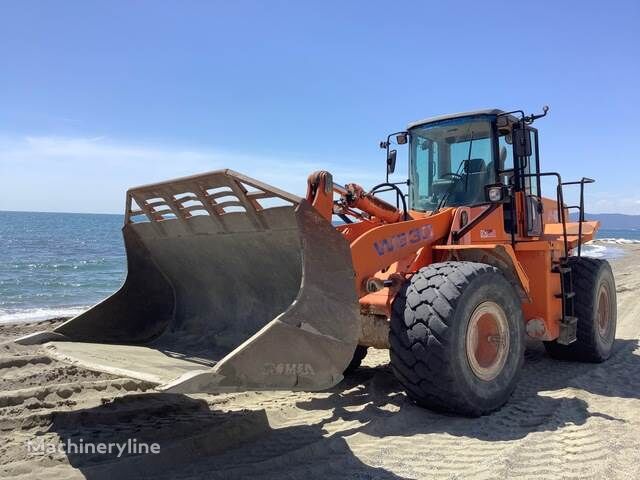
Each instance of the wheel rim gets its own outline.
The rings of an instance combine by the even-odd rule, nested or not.
[[[466,331],[466,349],[468,361],[472,371],[481,380],[489,381],[495,378],[503,370],[509,350],[509,331],[508,322],[504,310],[496,303],[487,301],[478,305],[472,314]]]
[[[600,287],[598,294],[597,319],[598,331],[602,338],[606,338],[609,330],[611,313],[610,308],[610,297],[607,285],[604,282]]]

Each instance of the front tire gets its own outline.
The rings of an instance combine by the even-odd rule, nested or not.
[[[609,358],[614,344],[617,320],[617,311],[615,282],[611,268],[607,261],[599,259],[584,257],[571,257],[568,261],[572,270],[574,295],[574,311],[577,319],[576,341],[568,345],[559,344],[555,341],[544,342],[546,350],[552,357],[563,360],[600,363]]]
[[[500,408],[508,399],[515,388],[524,358],[524,324],[520,300],[514,288],[496,268],[485,264],[469,262],[444,262],[424,267],[407,282],[394,301],[391,321],[390,344],[391,365],[396,376],[405,389],[409,397],[419,405],[436,410],[472,416],[479,416]]]

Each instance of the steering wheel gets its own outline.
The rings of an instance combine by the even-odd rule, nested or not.
[[[450,177],[455,180],[459,180],[463,178],[462,175],[456,173],[448,172],[450,173],[446,173],[442,174],[442,178],[445,178]]]

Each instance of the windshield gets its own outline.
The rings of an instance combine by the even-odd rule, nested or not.
[[[460,118],[417,127],[410,130],[410,186],[409,190],[410,208],[422,211],[433,211],[440,207],[470,205],[486,203],[484,186],[495,182],[495,169],[493,161],[492,132],[491,116]]]

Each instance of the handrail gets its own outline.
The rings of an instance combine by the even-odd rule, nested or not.
[[[561,185],[573,185],[580,184],[580,203],[578,207],[579,209],[579,225],[578,236],[579,240],[578,245],[578,257],[582,256],[581,255],[582,237],[582,225],[585,220],[584,217],[584,185],[590,183],[594,183],[596,180],[586,177],[582,177],[581,181],[566,182]],[[576,208],[575,207],[566,207],[569,208]]]
[[[560,174],[556,172],[544,172],[538,173],[521,174],[522,177],[534,177],[553,176],[557,178],[556,199],[558,206],[558,221],[562,224],[563,236],[563,242],[565,254],[564,257],[568,259],[568,254],[569,250],[568,245],[568,241],[566,227],[566,222],[563,196],[562,181]]]
[[[562,224],[564,253],[565,260],[569,255],[568,240],[566,222],[566,215],[565,210],[577,208],[579,212],[578,243],[578,248],[577,257],[581,256],[582,237],[584,217],[584,184],[595,183],[595,179],[585,177],[577,181],[563,182],[559,173],[555,172],[544,172],[538,173],[521,174],[522,177],[534,177],[553,176],[557,178],[556,195],[556,199],[558,206],[558,221]],[[580,204],[577,206],[565,206],[564,201],[563,186],[580,185]]]
[[[569,293],[573,294],[573,282],[569,265],[567,265],[569,254],[566,220],[566,212],[570,209],[579,208],[578,247],[577,256],[581,257],[582,233],[582,228],[584,220],[584,185],[588,183],[594,183],[593,179],[583,177],[580,181],[562,182],[561,176],[556,172],[542,172],[544,173],[526,174],[522,174],[523,177],[531,177],[554,176],[557,180],[556,192],[558,208],[558,218],[562,225],[562,230],[564,246],[564,257],[558,266],[558,271],[561,275],[560,282],[560,293],[562,304],[562,323],[567,326],[571,325],[570,319],[575,322],[575,312],[573,299],[567,295]],[[569,185],[580,185],[580,202],[578,206],[565,206],[564,199],[563,187]],[[568,267],[568,271],[564,269]],[[568,276],[564,275],[568,272]],[[573,335],[575,340],[575,332]]]

